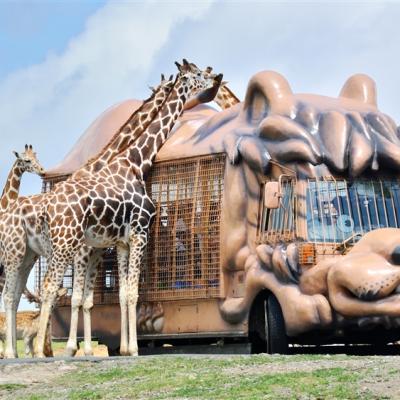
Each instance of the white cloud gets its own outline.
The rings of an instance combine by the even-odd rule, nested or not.
[[[15,72],[0,83],[0,134],[8,139],[3,142],[0,158],[3,179],[5,173],[3,165],[8,165],[10,158],[9,150],[16,146],[20,148],[26,142],[31,142],[38,150],[39,155],[45,165],[50,166],[61,159],[80,134],[101,111],[112,104],[128,97],[141,98],[148,94],[147,83],[148,73],[156,53],[168,40],[171,29],[185,19],[196,20],[208,9],[210,3],[180,3],[178,7],[172,7],[168,4],[151,2],[141,3],[110,2],[89,18],[83,32],[71,40],[63,54],[49,54],[43,63]]]
[[[22,150],[24,143],[32,143],[37,151],[39,158],[45,167],[50,167],[60,161],[83,131],[102,110],[125,98],[142,98],[148,95],[148,74],[157,52],[168,41],[171,30],[186,19],[194,21],[200,18],[210,5],[208,1],[200,3],[179,3],[179,7],[171,7],[171,4],[150,2],[143,3],[109,2],[88,19],[84,31],[78,36],[72,39],[62,54],[49,53],[44,62],[15,72],[0,82],[0,132],[2,143],[0,158],[0,181],[4,182],[13,159],[11,149]],[[26,177],[23,182],[21,193],[34,193],[40,191],[40,182],[38,178]],[[28,305],[23,301],[20,305],[25,309]]]

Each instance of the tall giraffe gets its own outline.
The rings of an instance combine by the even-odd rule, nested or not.
[[[90,248],[85,244],[74,259],[74,271],[73,292],[71,300],[71,314],[69,336],[65,351],[67,356],[74,356],[78,348],[77,343],[77,336],[79,312],[81,306],[83,311],[84,333],[84,351],[85,355],[93,355],[91,340],[91,310],[93,306],[93,291],[98,271],[102,261],[103,253],[103,249]],[[152,87],[153,94],[149,99],[145,101],[141,107],[133,113],[126,123],[120,128],[106,147],[95,157],[87,162],[82,168],[72,175],[72,178],[80,178],[88,174],[97,172],[97,170],[111,161],[116,156],[118,149],[129,147],[139,136],[145,129],[161,108],[170,92],[173,84],[172,76],[167,81],[162,73],[160,85],[154,89]]]
[[[32,145],[25,145],[25,151],[19,154],[18,152],[14,152],[16,159],[8,175],[0,200],[0,213],[5,212],[9,206],[11,204],[18,198],[22,175],[26,172],[30,172],[42,176],[45,171],[38,160],[36,154],[33,150]]]
[[[84,316],[84,347],[85,355],[92,355],[91,341],[92,337],[91,330],[91,310],[93,306],[93,293],[98,270],[102,260],[102,253],[95,252],[88,262],[81,262],[74,267],[73,295],[71,301],[71,322],[69,332],[69,337],[66,348],[66,356],[73,356],[77,350],[77,336],[79,308],[82,307]],[[240,102],[240,101],[227,86],[227,82],[223,81],[214,100],[218,104],[221,109],[226,109]],[[201,103],[198,98],[194,97],[185,103],[184,110],[188,110]],[[122,127],[120,131],[116,136],[127,133]],[[211,73],[211,67],[207,67],[206,72]],[[109,154],[109,149],[103,149],[104,153]],[[197,68],[193,63],[192,68]],[[162,82],[165,80],[162,74]],[[105,163],[109,160],[103,160]],[[154,92],[156,90],[151,88]]]
[[[39,255],[46,255],[45,249],[36,243],[37,239],[35,231],[36,219],[47,194],[41,194],[18,199],[4,218],[0,219],[0,262],[4,264],[7,277],[5,284],[4,298],[7,322],[6,342],[7,346],[5,353],[6,358],[12,358],[17,356],[16,349],[16,332],[15,317],[22,291],[25,286],[28,275],[34,263]],[[126,146],[141,133],[158,112],[172,88],[172,82],[168,81],[162,76],[162,82],[154,91],[151,97],[143,103],[120,129],[110,142],[109,148]],[[86,263],[92,263],[100,260],[101,249],[93,249],[83,243],[73,260],[77,270],[86,270]],[[97,158],[90,160],[74,175],[81,180],[86,179],[90,174],[94,174],[101,164],[116,154],[102,151]],[[84,309],[91,307],[92,299],[84,298]],[[75,305],[83,301],[75,296]],[[87,353],[91,353],[90,344]],[[86,326],[87,318],[83,318]],[[26,226],[25,221],[30,221]],[[141,128],[136,129],[137,125]]]
[[[42,215],[36,229],[41,232],[41,245],[49,257],[49,265],[42,288],[42,297],[41,318],[37,340],[36,355],[42,357],[45,331],[58,286],[61,284],[65,269],[84,242],[93,247],[117,247],[120,283],[121,331],[121,354],[137,355],[136,322],[136,310],[140,265],[147,241],[149,226],[154,216],[155,208],[146,191],[144,182],[150,170],[154,157],[182,112],[186,99],[193,93],[204,91],[204,101],[210,101],[215,96],[222,79],[222,75],[205,78],[203,73],[185,61],[182,67],[178,64],[180,70],[170,94],[162,108],[155,118],[132,146],[121,149],[123,151],[94,174],[86,176],[84,180],[70,179],[57,185],[42,203]]]

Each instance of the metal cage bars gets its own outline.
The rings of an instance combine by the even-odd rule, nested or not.
[[[156,217],[152,227],[140,280],[140,296],[145,301],[220,297],[220,220],[224,181],[225,161],[225,154],[217,154],[180,160],[155,163],[147,183],[147,189],[156,207]],[[94,304],[118,303],[118,277],[115,249],[107,249],[96,282],[94,293]],[[46,262],[42,257],[36,265],[36,286],[39,290],[46,270]],[[73,268],[69,267],[63,281],[63,286],[72,289],[73,275]],[[43,183],[43,191],[51,190],[55,183],[68,177],[61,177],[54,181],[48,180]],[[59,304],[70,304],[70,297],[66,296]]]

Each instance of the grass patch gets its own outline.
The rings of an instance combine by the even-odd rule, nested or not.
[[[68,395],[68,399],[71,400],[90,400],[103,399],[102,395],[98,392],[91,390],[77,390],[72,392]]]
[[[0,392],[3,391],[11,392],[17,390],[28,387],[26,386],[28,385],[20,384],[13,384],[9,383],[11,384],[0,384]]]
[[[289,357],[254,356],[256,357],[233,357],[226,359],[222,359],[166,357],[155,359],[137,359],[130,363],[108,368],[102,371],[95,372],[85,368],[60,378],[59,384],[63,385],[69,382],[74,382],[74,386],[86,384],[92,388],[91,395],[100,397],[90,397],[86,390],[72,392],[70,399],[91,398],[111,399],[117,397],[160,399],[182,398],[191,399],[224,399],[295,398],[303,396],[310,398],[355,399],[360,398],[366,398],[365,394],[361,397],[357,394],[356,383],[360,377],[358,373],[339,368],[319,369],[309,372],[246,373],[246,367],[268,364],[274,362],[280,363],[289,361]],[[316,360],[316,356],[291,356],[290,361]],[[232,369],[239,366],[244,370],[242,374],[232,374]]]
[[[349,368],[345,365],[341,365],[342,361],[351,359],[357,361],[358,357],[309,355],[279,356],[259,355],[255,356],[201,357],[162,356],[154,357],[144,357],[99,363],[80,363],[75,370],[54,378],[46,386],[36,385],[29,388],[29,392],[21,390],[14,394],[14,398],[31,400],[64,398],[72,400],[89,399],[108,399],[123,398],[163,400],[168,399],[214,399],[218,400],[243,399],[293,399],[297,398],[318,399],[370,399],[375,398],[367,388],[362,389],[360,382],[366,377],[375,375],[368,366],[363,366],[362,358],[356,368]]]

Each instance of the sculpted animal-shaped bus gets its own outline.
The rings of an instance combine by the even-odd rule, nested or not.
[[[399,339],[400,313],[400,140],[397,125],[377,108],[375,83],[366,75],[356,75],[349,78],[337,97],[293,93],[286,79],[276,72],[264,71],[253,76],[249,82],[244,102],[222,111],[203,105],[186,112],[158,155],[147,185],[157,209],[141,279],[138,318],[139,340],[142,345],[152,342],[156,344],[185,342],[208,343],[223,339],[250,343],[254,352],[286,352],[289,343],[388,343]],[[70,174],[102,147],[138,104],[128,100],[108,110],[95,121],[62,163],[47,174],[44,183],[45,189]],[[93,334],[115,351],[119,336],[118,283],[114,250],[109,248],[98,277],[94,298],[93,319]],[[59,303],[53,318],[53,334],[67,337],[69,311],[68,298]],[[63,281],[68,287],[73,271]]]

